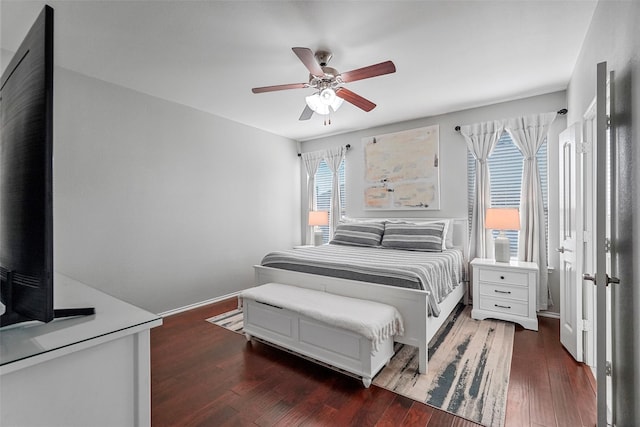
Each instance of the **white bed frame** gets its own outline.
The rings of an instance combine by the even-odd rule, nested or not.
[[[428,316],[427,292],[420,290],[382,285],[372,283],[304,273],[255,265],[255,284],[259,285],[273,282],[307,288],[360,299],[376,301],[395,306],[402,316],[404,324],[404,336],[394,338],[401,343],[417,347],[419,351],[419,373],[427,373],[428,343],[445,321],[453,309],[465,295],[467,288],[467,283],[463,282],[440,304],[441,312],[438,317]],[[454,246],[462,250],[467,263],[467,218],[454,218],[452,222]],[[393,220],[422,221],[436,220],[439,218],[393,218]]]

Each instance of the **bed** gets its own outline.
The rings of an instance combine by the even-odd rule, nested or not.
[[[263,260],[266,265],[254,265],[256,285],[278,283],[302,287],[350,297],[380,302],[396,307],[404,320],[404,334],[395,338],[397,342],[417,347],[419,351],[419,372],[427,372],[428,358],[427,344],[445,321],[448,315],[465,296],[467,288],[467,218],[440,219],[436,218],[422,219],[410,219],[396,218],[387,220],[391,223],[447,222],[446,245],[441,252],[421,252],[387,247],[383,248],[363,247],[359,249],[345,245],[325,245],[318,247],[295,249],[288,251],[279,251],[267,254]],[[433,270],[443,269],[444,259],[457,265],[446,267],[459,270],[458,274],[451,273],[447,279],[457,282],[438,287],[438,283],[422,283],[426,281],[440,281],[439,276]],[[418,258],[425,259],[436,258],[435,268],[411,263]],[[345,254],[361,257],[369,261],[359,265]],[[356,223],[386,221],[383,219],[351,219]],[[316,262],[320,254],[328,255],[328,262]],[[401,262],[395,263],[390,252],[399,253]],[[406,266],[405,270],[395,268],[401,264]],[[384,261],[372,257],[377,253]],[[296,253],[299,260],[295,261]],[[342,257],[343,263],[339,265]]]

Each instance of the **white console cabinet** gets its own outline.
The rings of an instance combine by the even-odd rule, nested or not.
[[[163,323],[160,317],[112,297],[62,275],[56,274],[54,285],[55,308],[95,307],[95,314],[90,316],[57,319],[49,323],[30,322],[0,328],[0,426],[147,426],[151,425],[150,384],[150,329]]]
[[[538,275],[538,265],[532,262],[512,261],[508,263],[497,262],[491,259],[484,259],[476,258],[471,262],[472,270],[473,301],[472,318],[477,319],[493,318],[511,321],[519,324],[527,329],[538,330],[538,323],[536,309],[536,299]]]

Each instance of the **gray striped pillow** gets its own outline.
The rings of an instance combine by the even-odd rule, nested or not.
[[[352,222],[348,223],[341,223],[336,227],[333,238],[329,244],[334,244],[356,246],[380,246],[382,235],[385,229],[384,223],[380,222],[375,222],[357,223]]]
[[[382,242],[382,246],[388,248],[420,251],[441,252],[442,248],[445,223],[441,222],[435,222],[427,224],[393,223],[386,223]]]

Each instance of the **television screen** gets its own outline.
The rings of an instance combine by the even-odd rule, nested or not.
[[[54,318],[53,299],[53,215],[52,202],[53,120],[53,9],[46,5],[1,76],[0,93],[0,297],[5,307],[0,326],[30,320],[50,321]]]

